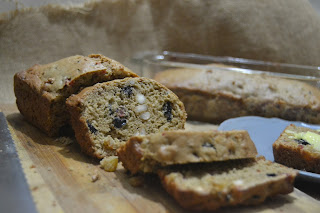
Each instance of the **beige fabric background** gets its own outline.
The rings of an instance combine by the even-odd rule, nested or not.
[[[14,98],[12,84],[13,73],[26,69],[36,63],[48,63],[61,58],[76,54],[102,53],[123,63],[139,73],[139,67],[132,63],[131,58],[138,53],[145,51],[157,51],[166,50],[238,57],[301,64],[318,65],[320,56],[320,17],[307,0],[176,0],[103,0],[80,5],[63,7],[55,6],[47,6],[39,8],[17,10],[9,14],[2,14],[0,22],[0,59],[1,85],[8,85],[1,88],[0,99],[2,103],[14,103]],[[79,4],[77,0],[72,1]],[[18,8],[23,7],[18,4]]]

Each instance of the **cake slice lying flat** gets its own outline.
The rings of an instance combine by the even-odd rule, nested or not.
[[[273,152],[275,161],[284,165],[298,169],[313,172],[320,174],[320,132],[309,128],[303,127],[298,127],[292,124],[291,124],[282,132],[280,136],[273,145]]]
[[[124,146],[121,147],[118,151],[118,156],[124,167],[134,174],[140,172],[155,172],[160,166],[164,166],[176,164],[180,164],[206,162],[219,161],[233,159],[252,158],[256,157],[257,153],[256,148],[247,131],[241,130],[237,130],[221,132],[217,131],[207,131],[199,132],[178,130],[174,131],[169,131],[142,136],[131,137]]]
[[[215,67],[210,70],[190,69],[171,69],[157,73],[153,78],[163,84],[173,91],[185,105],[189,120],[193,120],[213,123],[218,124],[227,119],[236,117],[253,115],[267,117],[276,117],[288,120],[294,120],[317,124],[320,123],[320,89],[304,82],[295,80],[273,77],[266,75],[248,74],[236,72],[227,69],[234,69],[234,67],[219,64],[215,64]]]
[[[223,206],[246,205],[258,204],[264,201],[267,197],[278,194],[286,194],[293,191],[293,183],[297,173],[295,170],[266,160],[262,157],[255,159],[232,160],[221,162],[216,162],[208,164],[192,164],[160,169],[158,173],[164,187],[168,193],[172,195],[181,206],[187,209],[198,210],[215,210]]]
[[[85,153],[100,159],[112,155],[116,155],[116,150],[132,136],[142,134],[147,134],[174,129],[183,129],[186,119],[186,113],[183,104],[174,93],[156,81],[150,79],[137,77],[135,78],[128,78],[101,83],[86,88],[79,93],[68,98],[67,102],[67,106],[71,116],[72,126],[75,132],[76,139]]]

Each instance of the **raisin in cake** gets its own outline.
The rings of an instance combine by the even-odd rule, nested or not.
[[[255,159],[251,159],[233,160],[221,162],[216,162],[208,164],[199,164],[176,166],[161,169],[158,173],[164,187],[168,193],[172,195],[179,204],[186,209],[199,210],[215,210],[223,206],[246,205],[258,204],[264,201],[267,197],[279,194],[286,194],[293,191],[293,183],[297,173],[294,169],[288,168],[282,165],[266,160],[262,157]]]
[[[159,83],[153,80],[145,78],[126,78],[124,79],[101,83],[86,88],[76,95],[71,96],[67,101],[67,105],[71,116],[72,126],[75,132],[76,137],[84,152],[99,159],[109,155],[115,155],[118,148],[133,135],[141,135],[169,130],[183,129],[186,119],[186,113],[183,104],[174,93]]]
[[[320,90],[308,84],[298,81],[259,75],[252,75],[227,71],[223,70],[224,65],[216,65],[218,68],[210,70],[184,69],[172,69],[161,72],[156,75],[155,79],[169,88],[176,94],[184,104],[188,115],[188,119],[214,123],[217,124],[229,118],[252,115],[267,117],[277,117],[289,120],[297,120],[312,123],[320,123]]]
[[[118,151],[118,155],[123,164],[123,166],[133,174],[140,172],[154,172],[159,168],[165,166],[177,164],[182,164],[204,162],[220,161],[232,159],[253,158],[257,156],[257,150],[247,131],[242,130],[224,131],[226,132],[214,131],[201,131],[201,132],[177,130],[174,130],[161,133],[156,133],[143,136],[135,136],[130,138]]]
[[[291,124],[282,132],[280,136],[273,145],[273,152],[275,161],[284,165],[298,169],[316,173],[320,174],[320,132],[304,127],[298,127],[292,124]]]
[[[35,65],[26,71],[15,74],[14,79],[14,89],[16,98],[16,102],[19,110],[29,122],[36,126],[50,136],[58,135],[61,128],[68,123],[69,116],[66,110],[65,101],[71,94],[76,93],[83,87],[91,86],[98,82],[101,82],[128,77],[136,77],[137,75],[127,68],[115,61],[104,56],[96,54],[97,55],[82,56],[78,55],[69,57],[46,65]]]

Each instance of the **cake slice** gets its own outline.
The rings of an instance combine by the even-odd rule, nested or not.
[[[164,187],[168,193],[172,195],[179,204],[186,209],[203,211],[206,210],[215,210],[223,206],[246,205],[258,204],[264,201],[267,197],[279,194],[286,194],[293,191],[293,183],[297,173],[295,170],[266,160],[262,157],[254,159],[230,160],[231,161],[216,162],[208,164],[192,164],[160,169],[158,173]]]
[[[320,174],[320,132],[309,128],[303,127],[298,127],[293,124],[287,126],[285,130],[281,133],[280,137],[274,142],[273,147],[273,152],[275,161],[284,165],[298,169],[316,173]]]
[[[253,158],[257,156],[257,150],[247,131],[241,130],[237,130],[221,132],[217,131],[201,131],[201,132],[177,130],[169,131],[142,136],[135,136],[130,138],[118,151],[118,156],[124,167],[130,171],[133,175],[139,172],[145,173],[150,172],[154,172],[160,167],[177,164],[181,164],[205,162],[220,161],[232,159]]]
[[[72,94],[79,92],[81,88],[94,85],[95,83],[128,77],[137,77],[136,74],[118,62],[102,55],[94,54],[87,56],[82,56],[78,55],[69,57],[46,65],[35,65],[29,69],[15,74],[14,79],[14,90],[16,98],[16,103],[19,110],[24,117],[31,123],[50,136],[58,136],[61,128],[69,123],[69,116],[65,104],[66,99]]]
[[[172,130],[183,129],[186,119],[186,113],[183,104],[174,93],[156,81],[146,78],[128,78],[101,83],[95,85],[84,89],[78,94],[68,98],[67,103],[68,109],[71,115],[71,121],[75,134],[77,140],[85,153],[100,159],[106,156],[116,155],[116,150],[132,136],[137,135],[141,135]]]

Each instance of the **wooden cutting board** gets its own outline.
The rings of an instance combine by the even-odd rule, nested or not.
[[[34,127],[28,124],[20,114],[14,105],[0,105],[1,109],[6,115],[10,130],[16,146],[30,189],[39,212],[125,212],[134,213],[139,212],[143,213],[148,212],[187,212],[179,206],[176,203],[166,192],[161,186],[160,181],[155,177],[151,177],[146,178],[143,185],[139,187],[132,186],[134,179],[125,171],[120,162],[115,172],[106,172],[99,167],[99,162],[92,159],[84,155],[75,141],[71,138],[49,138]],[[257,206],[243,207],[223,208],[215,212],[320,212],[320,202],[295,188],[294,192],[288,195],[280,195],[267,200],[265,203]],[[188,124],[186,128],[199,129],[214,129],[218,127],[211,125],[206,125]],[[96,181],[92,180],[98,177]]]

